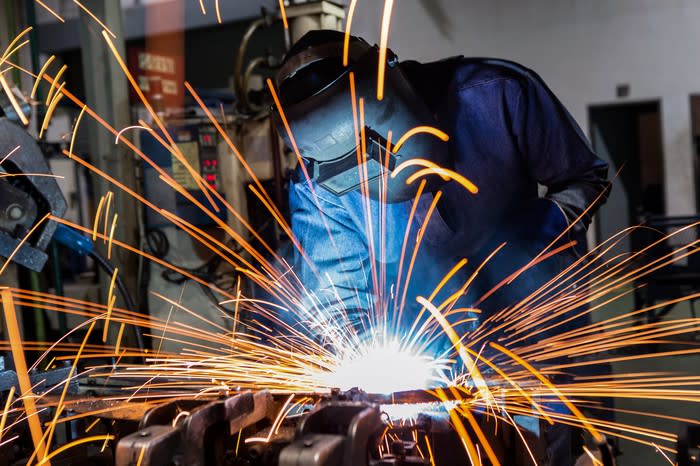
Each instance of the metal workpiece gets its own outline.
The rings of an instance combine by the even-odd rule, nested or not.
[[[137,463],[133,460],[143,453],[140,464],[152,466],[178,464],[193,466],[222,465],[227,464],[227,453],[231,448],[231,440],[234,435],[266,419],[272,420],[280,409],[268,391],[255,392],[242,392],[226,398],[214,399],[185,399],[168,402],[151,409],[142,416],[139,426],[139,430],[119,440],[117,445],[115,465],[120,466],[129,466]]]
[[[59,385],[68,383],[67,394],[74,395],[78,393],[78,383],[76,379],[68,380],[71,367],[68,365],[44,371],[33,370],[29,372],[29,377],[31,385],[35,394],[41,394],[54,388]],[[17,374],[15,370],[4,367],[4,357],[0,357],[3,362],[0,368],[0,400],[4,400],[5,395],[13,386],[19,392],[19,383]]]
[[[129,466],[137,464],[144,466],[164,466],[173,464],[173,454],[181,448],[182,442],[180,431],[169,425],[151,425],[123,438],[117,444],[115,455],[115,466]]]
[[[295,441],[281,451],[278,466],[402,466],[430,464],[428,459],[420,454],[413,439],[418,431],[426,433],[423,428],[427,423],[412,423],[404,425],[396,425],[386,424],[382,419],[379,405],[360,401],[332,401],[322,403],[304,417],[299,424]],[[386,444],[388,448],[380,453],[380,445]]]
[[[196,408],[188,415],[184,417],[182,430],[184,443],[186,447],[183,455],[184,464],[195,466],[203,466],[211,464],[223,464],[227,447],[227,441],[230,436],[229,428],[227,428],[225,404],[224,400],[218,400]]]
[[[280,466],[333,465],[339,465],[343,464],[343,455],[345,447],[345,437],[341,435],[317,434],[309,434],[282,450],[280,457]]]
[[[677,452],[677,466],[696,466],[700,465],[700,426],[688,426],[683,429],[678,437]]]
[[[245,391],[217,398],[177,400],[167,402],[141,413],[138,430],[117,440],[115,464],[119,466],[133,466],[140,457],[140,465],[196,465],[325,466],[377,466],[426,464],[412,440],[416,430],[426,434],[431,427],[430,421],[393,426],[388,430],[394,440],[386,444],[385,435],[388,427],[382,418],[380,405],[364,401],[330,400],[319,395],[308,407],[302,407],[292,416],[285,409],[288,395],[274,395],[267,391]],[[139,418],[139,406],[130,418]],[[387,445],[383,452],[379,451],[379,444]],[[93,408],[102,408],[96,399]]]
[[[306,416],[299,425],[296,441],[281,451],[279,462],[279,466],[329,466],[333,465],[346,466],[368,466],[368,448],[371,437],[381,432],[383,425],[378,406],[360,402],[344,401],[346,402],[330,402],[323,404]]]
[[[104,420],[101,424],[115,434],[113,449],[116,466],[164,466],[168,465],[225,466],[428,466],[434,460],[436,464],[444,466],[464,464],[459,439],[449,425],[449,419],[437,411],[421,412],[422,403],[415,403],[416,415],[409,421],[390,421],[384,412],[385,406],[366,400],[390,395],[370,395],[357,390],[341,392],[296,395],[296,400],[308,400],[304,405],[293,407],[288,393],[272,393],[268,391],[238,391],[204,395],[200,398],[174,398],[155,405],[151,402],[115,400],[109,388],[101,397],[68,395],[65,400],[66,409],[77,415],[73,429],[83,430],[88,417]],[[478,417],[478,422],[501,463],[516,466],[529,464],[530,457],[522,443],[523,438],[540,464],[546,464],[547,453],[540,434],[502,423],[496,430],[492,418]],[[602,463],[608,466],[613,465],[610,447],[606,444],[591,445],[591,451],[599,450]],[[394,399],[425,401],[425,397],[417,391],[394,394]],[[51,394],[42,398],[49,404],[56,402],[59,396]],[[426,455],[424,440],[432,445],[431,456]],[[90,385],[99,394],[102,385]],[[547,426],[539,419],[540,432]],[[164,390],[158,396],[167,396],[168,391]]]
[[[66,210],[67,204],[55,178],[53,177],[44,156],[36,142],[26,130],[4,117],[0,117],[0,161],[2,159],[0,183],[0,256],[7,258],[12,256],[13,261],[34,271],[41,271],[48,257],[46,250],[58,225],[54,220],[41,220],[48,214],[61,218]],[[22,244],[22,241],[35,226],[35,231]]]
[[[274,417],[275,402],[270,392],[266,390],[255,393],[248,391],[227,399],[224,403],[226,417],[229,421],[229,428],[232,433],[236,433],[247,427],[267,418],[268,419]]]

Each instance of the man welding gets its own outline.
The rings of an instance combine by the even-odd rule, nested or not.
[[[415,296],[429,296],[447,272],[464,257],[469,261],[452,279],[457,289],[492,252],[505,243],[489,260],[461,299],[458,307],[479,307],[483,319],[527,296],[585,252],[585,233],[607,190],[607,165],[594,154],[580,128],[537,74],[519,65],[502,60],[456,57],[430,63],[401,62],[388,50],[383,100],[377,100],[378,47],[351,36],[344,65],[344,34],[334,31],[312,31],[300,39],[287,54],[276,78],[282,108],[305,166],[298,168],[289,191],[293,232],[314,266],[297,256],[295,271],[322,306],[337,306],[359,320],[383,298],[391,313],[400,311],[410,318],[416,307]],[[461,185],[431,174],[407,185],[407,179],[425,166],[412,166],[396,174],[396,168],[413,159],[425,159],[471,180],[479,189],[473,195]],[[504,286],[503,282],[561,236],[557,245],[570,245],[562,253],[540,262]],[[390,154],[385,151],[390,132],[394,142],[407,131],[422,124],[439,129],[450,139],[422,132],[413,136]],[[552,464],[572,464],[571,455],[554,439],[550,439]],[[365,136],[366,161],[358,167],[358,133]],[[421,227],[421,242],[414,266],[407,266]],[[446,285],[433,301],[438,303],[456,289]],[[291,144],[285,127],[278,114],[279,133]],[[387,273],[384,280],[372,277],[372,266]],[[405,233],[410,218],[412,224],[400,267]],[[417,206],[412,210],[421,179],[425,181]],[[361,106],[356,99],[354,110],[351,96],[364,99]],[[488,293],[501,283],[497,293]]]

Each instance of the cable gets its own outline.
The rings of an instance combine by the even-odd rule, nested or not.
[[[200,265],[192,268],[170,263],[173,267],[212,284],[222,289],[231,288],[225,286],[227,279],[232,283],[238,275],[235,271],[217,272],[223,260],[221,253],[215,253]],[[155,228],[147,231],[145,238],[145,246],[151,254],[164,259],[170,251],[170,245],[167,235],[163,230]],[[171,268],[165,268],[161,273],[161,277],[168,282],[180,286],[191,278]],[[217,309],[233,317],[234,311],[226,308],[220,304],[220,300],[208,285],[200,283],[201,290]],[[152,264],[147,262],[144,273],[144,279],[140,286],[142,296],[148,292],[148,281]],[[238,253],[242,253],[242,247],[233,245],[231,241],[226,244],[231,247]]]
[[[145,239],[146,239],[146,243],[151,253],[160,258],[165,258],[169,252],[170,248],[170,244],[166,233],[159,229],[151,229],[147,231]]]
[[[133,299],[124,283],[118,273],[115,279],[115,283],[121,295],[127,310],[131,311],[135,311],[136,309]],[[111,264],[102,256],[94,250],[87,254],[111,277],[114,273],[115,267]],[[139,350],[145,350],[144,342],[141,333],[135,329],[135,334]]]

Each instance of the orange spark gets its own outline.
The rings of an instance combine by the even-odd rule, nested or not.
[[[112,200],[115,194],[111,191],[109,191],[106,196],[105,203],[104,219],[103,228],[103,235],[107,235],[107,231],[108,219],[111,212]]]
[[[27,27],[18,35],[11,41],[3,53],[2,57],[0,57],[0,65],[2,65],[7,59],[10,56],[18,50],[23,44],[15,48],[17,44],[21,39],[23,37],[31,31],[33,27]]]
[[[40,82],[41,82],[46,71],[55,58],[55,55],[51,55],[44,64],[40,70],[36,78],[30,95],[32,99],[34,99],[38,89]]]
[[[79,445],[95,441],[102,440],[107,441],[115,439],[114,435],[95,435],[97,436],[86,437],[78,439],[66,444],[61,446],[52,452],[37,463],[37,466],[48,464],[50,459],[69,449]]]
[[[442,195],[442,191],[438,191],[433,198],[430,206],[427,211],[423,222],[418,231],[416,241],[409,264],[404,282],[401,303],[399,309],[400,314],[403,311],[405,304],[413,270],[417,256],[424,234],[427,229],[433,214]]]
[[[289,29],[288,21],[284,4],[284,0],[279,0],[279,3],[280,13],[283,23],[285,29]]]
[[[0,419],[0,439],[1,441],[7,419],[7,416],[14,397],[15,391],[15,387],[14,385],[10,388],[9,395],[8,393],[2,416]]]
[[[41,426],[35,403],[35,399],[31,391],[32,387],[29,377],[23,346],[13,299],[12,292],[7,289],[2,289],[0,293],[2,300],[2,305],[5,317],[5,321],[19,384],[32,439],[35,447],[35,452],[38,452],[39,456],[43,456],[45,451]]]
[[[12,252],[7,258],[5,262],[1,268],[0,266],[0,277],[14,257],[24,244],[33,234],[47,219],[50,215],[52,214],[48,213],[38,221],[27,233],[19,242],[15,248]]]
[[[115,212],[112,222],[109,235],[108,245],[107,258],[110,259],[111,257],[112,245],[114,237],[117,222],[118,214],[116,213]]]
[[[51,14],[59,21],[62,23],[66,23],[65,22],[64,18],[63,18],[52,9],[46,5],[43,1],[39,0],[35,0],[37,4],[41,6]]]
[[[508,349],[494,342],[488,342],[491,347],[505,354],[529,371],[533,375],[545,385],[551,389],[552,391],[566,406],[581,422],[586,429],[593,437],[597,444],[604,441],[604,438],[590,422],[573,403],[564,396],[558,388],[529,363]]]
[[[95,21],[107,32],[112,36],[112,38],[116,39],[117,37],[107,26],[88,9],[77,0],[73,0],[76,5],[78,6],[86,13]]]
[[[104,323],[102,341],[106,343],[109,327],[109,323],[115,301],[114,290],[116,280],[118,273],[118,268],[115,267],[114,272],[113,272],[108,290],[108,295],[107,299],[108,305]]]
[[[65,83],[62,83],[59,87],[57,93],[51,101],[48,107],[40,130],[39,137],[41,139],[45,131],[47,130],[56,107],[58,103],[63,97],[61,91]]]
[[[378,66],[377,98],[377,100],[382,100],[384,96],[384,86],[386,62],[388,40],[389,34],[389,29],[393,4],[393,0],[385,0],[382,21]]]
[[[16,152],[20,149],[21,146],[18,145],[13,149],[6,155],[0,161],[0,166]]]
[[[81,110],[75,122],[72,133],[69,148],[69,154],[73,154],[74,143],[79,125],[86,108],[85,104]]]
[[[53,78],[46,98],[45,105],[49,105],[52,100],[52,97],[57,86],[59,86],[59,82],[61,78],[67,69],[67,65],[64,64],[59,70]]]
[[[23,111],[10,87],[3,74],[0,74],[0,84],[7,96],[7,97],[16,113],[22,122],[25,126],[29,124],[29,121]]]
[[[114,352],[115,356],[119,354],[120,347],[124,329],[125,328],[125,324],[126,323],[122,322],[119,329],[115,346],[115,350]]]
[[[430,134],[438,138],[444,142],[446,142],[449,140],[449,136],[442,131],[436,128],[429,126],[418,126],[409,130],[403,135],[401,137],[393,147],[393,151],[394,153],[398,152],[404,143],[411,137],[417,134]]]
[[[222,22],[222,20],[220,10],[219,0],[215,0],[215,9],[217,20],[217,21],[220,25]]]
[[[461,339],[453,328],[442,314],[438,310],[434,305],[422,297],[417,297],[417,301],[422,305],[427,308],[435,320],[439,323],[457,351],[458,354],[467,367],[468,372],[473,380],[477,389],[487,404],[491,404],[495,401],[482,375],[477,366],[476,362],[471,356],[464,345],[461,343]]]
[[[99,223],[101,216],[102,210],[104,206],[106,198],[105,195],[102,195],[99,202],[94,218],[93,222],[92,237],[92,242],[96,241],[97,237],[97,231]],[[111,190],[108,194],[111,194]],[[70,157],[71,152],[68,156]]]
[[[349,48],[351,27],[356,5],[358,0],[351,0],[348,10],[348,16],[347,14],[345,33],[344,39],[343,60],[343,66],[348,66],[349,60]]]

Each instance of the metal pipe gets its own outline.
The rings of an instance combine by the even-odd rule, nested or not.
[[[52,241],[50,246],[51,266],[51,271],[56,296],[64,296],[63,276],[62,275],[59,251],[56,241]],[[65,335],[68,331],[67,326],[67,315],[63,312],[59,312],[57,316],[58,318],[59,331],[61,335]]]
[[[12,41],[17,34],[16,22],[17,20],[15,8],[15,2],[11,1],[7,1],[5,4],[6,10],[6,27],[8,38],[7,36],[8,42]],[[18,86],[20,82],[20,73],[17,68],[13,68],[12,73],[13,80]]]
[[[26,13],[28,26],[33,27],[29,34],[30,34],[30,46],[31,56],[32,70],[36,75],[39,71],[40,66],[39,53],[39,39],[37,31],[36,13],[34,1],[26,1]],[[40,125],[42,124],[44,115],[44,107],[40,105],[35,106],[37,114],[35,119],[36,125],[36,134],[38,134],[40,130]],[[37,99],[40,103],[43,101],[41,87],[38,87]]]
[[[268,117],[268,120],[270,124],[270,134],[272,149],[272,154],[273,174],[275,194],[275,201],[278,208],[281,209],[283,200],[283,183],[282,170],[280,156],[280,150],[279,137],[272,119]]]
[[[265,107],[253,103],[249,101],[248,97],[249,81],[254,70],[259,66],[267,62],[266,57],[255,57],[248,65],[243,75],[241,86],[241,93],[239,97],[239,101],[243,110],[249,111],[252,113],[257,113],[265,110]]]
[[[267,24],[268,20],[264,17],[256,20],[251,23],[245,33],[238,48],[234,65],[234,92],[238,100],[242,102],[244,98],[242,97],[243,93],[247,91],[243,89],[243,78],[241,73],[243,65],[243,62],[248,45],[254,33],[263,25]]]

